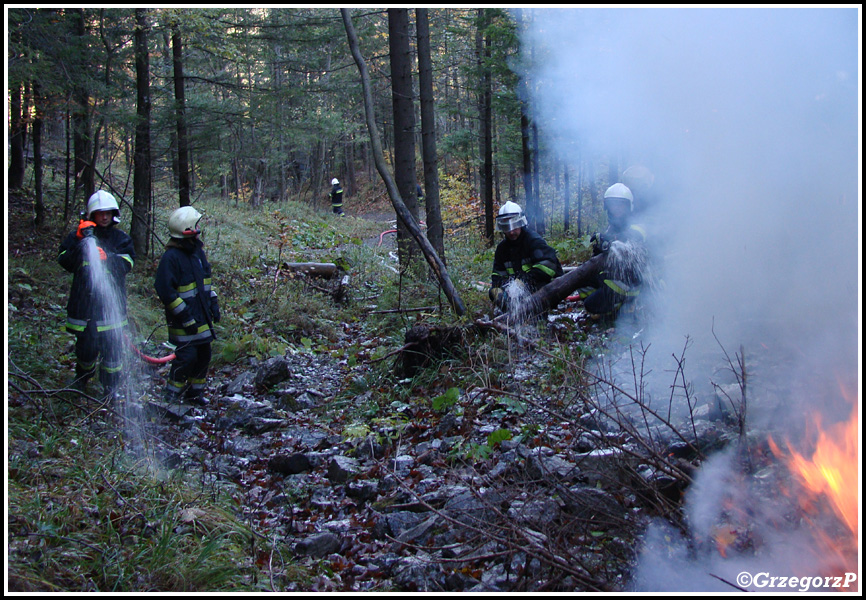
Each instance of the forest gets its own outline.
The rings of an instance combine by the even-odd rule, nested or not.
[[[30,8],[7,6],[7,592],[553,592],[764,591],[765,581],[740,579],[743,569],[799,576],[809,590],[857,591],[857,490],[813,489],[810,468],[826,474],[824,443],[836,442],[833,468],[857,481],[858,289],[831,283],[859,279],[856,23],[860,9],[777,12],[707,11],[463,8]],[[80,225],[89,198],[102,189],[117,199],[121,228],[132,240],[121,392],[114,398],[74,387],[75,338],[63,330],[72,279],[57,262],[62,240]],[[202,406],[165,404],[162,396],[176,352],[154,281],[171,239],[168,217],[181,207],[195,207],[220,309]],[[625,180],[632,188],[650,237],[640,298],[606,319],[589,313],[574,282],[599,263],[592,249],[609,224],[604,191]],[[549,242],[566,272],[530,298],[529,307],[503,312],[491,305],[491,265],[500,239],[496,213],[509,201],[522,207],[527,227]],[[835,258],[829,266],[801,244],[816,229],[836,232],[821,249]],[[340,215],[330,195],[337,183],[344,190]],[[839,312],[809,319],[828,300]]]

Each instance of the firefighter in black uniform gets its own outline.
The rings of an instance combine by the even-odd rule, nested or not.
[[[76,370],[72,388],[85,393],[88,380],[95,374],[97,361],[101,358],[99,376],[106,398],[113,399],[118,389],[122,372],[124,328],[128,325],[126,303],[126,276],[134,265],[135,255],[132,238],[114,226],[121,221],[118,203],[110,193],[100,190],[90,197],[77,230],[69,233],[60,246],[58,262],[67,271],[74,273],[67,308],[66,330],[76,336]]]
[[[338,179],[335,178],[331,180],[332,186],[331,192],[329,194],[333,213],[344,217],[343,206],[343,190]]]
[[[505,313],[509,308],[509,290],[513,281],[518,281],[530,295],[548,283],[554,278],[562,275],[563,271],[555,251],[539,234],[527,228],[527,220],[519,204],[509,201],[502,206],[496,220],[496,228],[506,236],[495,249],[491,285],[489,296],[494,305]]]
[[[628,187],[620,182],[608,187],[604,195],[604,206],[607,213],[609,226],[603,233],[596,233],[592,235],[593,256],[606,253],[607,257],[604,269],[590,275],[585,282],[578,284],[578,291],[587,312],[595,316],[615,316],[622,306],[635,300],[639,295],[647,264],[646,241],[647,236],[644,226],[631,223],[634,198]]]
[[[220,312],[217,296],[212,286],[211,269],[199,237],[201,214],[190,205],[175,210],[168,222],[170,238],[155,275],[155,289],[165,308],[170,343],[176,346],[176,358],[172,361],[164,397],[166,402],[177,403],[181,401],[181,394],[186,387],[185,399],[194,404],[205,404],[204,394],[211,355],[211,343],[215,336],[212,326],[220,321]]]

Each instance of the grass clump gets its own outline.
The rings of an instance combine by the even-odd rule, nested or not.
[[[258,590],[262,573],[254,561],[260,540],[227,510],[228,494],[206,496],[179,472],[165,473],[132,459],[125,451],[118,435],[96,435],[91,427],[68,424],[62,428],[16,420],[10,423],[10,458],[7,498],[8,512],[9,590],[22,592],[39,591],[172,591],[176,592]]]

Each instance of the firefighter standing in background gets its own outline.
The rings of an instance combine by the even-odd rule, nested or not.
[[[592,235],[593,256],[603,253],[607,255],[605,266],[601,271],[592,274],[577,286],[587,312],[596,316],[614,316],[625,303],[633,301],[638,296],[646,267],[646,232],[643,226],[631,223],[634,198],[629,188],[620,182],[609,187],[604,194],[604,207],[608,217],[608,229],[603,233],[596,233]]]
[[[134,265],[135,255],[132,238],[114,226],[121,221],[118,203],[110,193],[100,190],[90,197],[77,230],[69,233],[60,246],[58,262],[67,271],[74,273],[67,308],[66,330],[75,335],[76,372],[71,387],[85,393],[88,380],[95,374],[97,361],[101,358],[99,377],[106,398],[113,399],[119,387],[122,366],[124,328],[128,325],[126,305],[126,276]]]
[[[329,195],[333,213],[344,217],[343,206],[343,190],[338,179],[335,178],[331,180],[332,188]]]
[[[212,326],[220,321],[220,312],[216,292],[212,289],[211,268],[199,237],[202,215],[191,206],[178,208],[170,217],[168,223],[170,238],[157,270],[155,280],[155,289],[165,308],[168,330],[169,341],[176,346],[176,358],[172,361],[164,397],[166,402],[177,403],[181,401],[181,394],[186,387],[185,399],[192,403],[200,405],[205,404],[204,394],[211,355],[211,343],[215,336]]]
[[[496,220],[496,226],[505,236],[495,250],[493,266],[492,285],[489,291],[489,297],[496,307],[507,312],[509,305],[508,293],[505,289],[507,284],[514,280],[520,281],[529,293],[533,293],[548,283],[554,278],[562,275],[563,271],[555,251],[539,234],[527,228],[527,220],[519,204],[508,201],[501,207]]]

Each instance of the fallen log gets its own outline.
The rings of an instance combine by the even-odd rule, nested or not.
[[[532,295],[518,314],[505,313],[493,319],[493,323],[512,325],[517,324],[553,308],[565,299],[576,289],[588,285],[592,280],[592,276],[604,267],[606,254],[600,254],[593,257],[542,287]]]
[[[299,262],[295,263],[291,263],[283,262],[280,270],[296,273],[302,273],[309,276],[330,278],[337,272],[338,268],[336,264],[332,263]]]
[[[532,295],[518,314],[505,313],[493,319],[477,319],[471,326],[441,327],[417,324],[408,330],[404,338],[404,346],[388,354],[385,358],[395,355],[400,355],[402,376],[412,377],[421,369],[444,356],[447,352],[456,352],[464,345],[467,333],[473,328],[477,331],[492,330],[515,337],[528,347],[532,346],[532,341],[523,339],[515,326],[556,306],[578,288],[590,284],[594,275],[605,265],[605,254],[600,254],[571,269],[564,275],[553,280]]]

